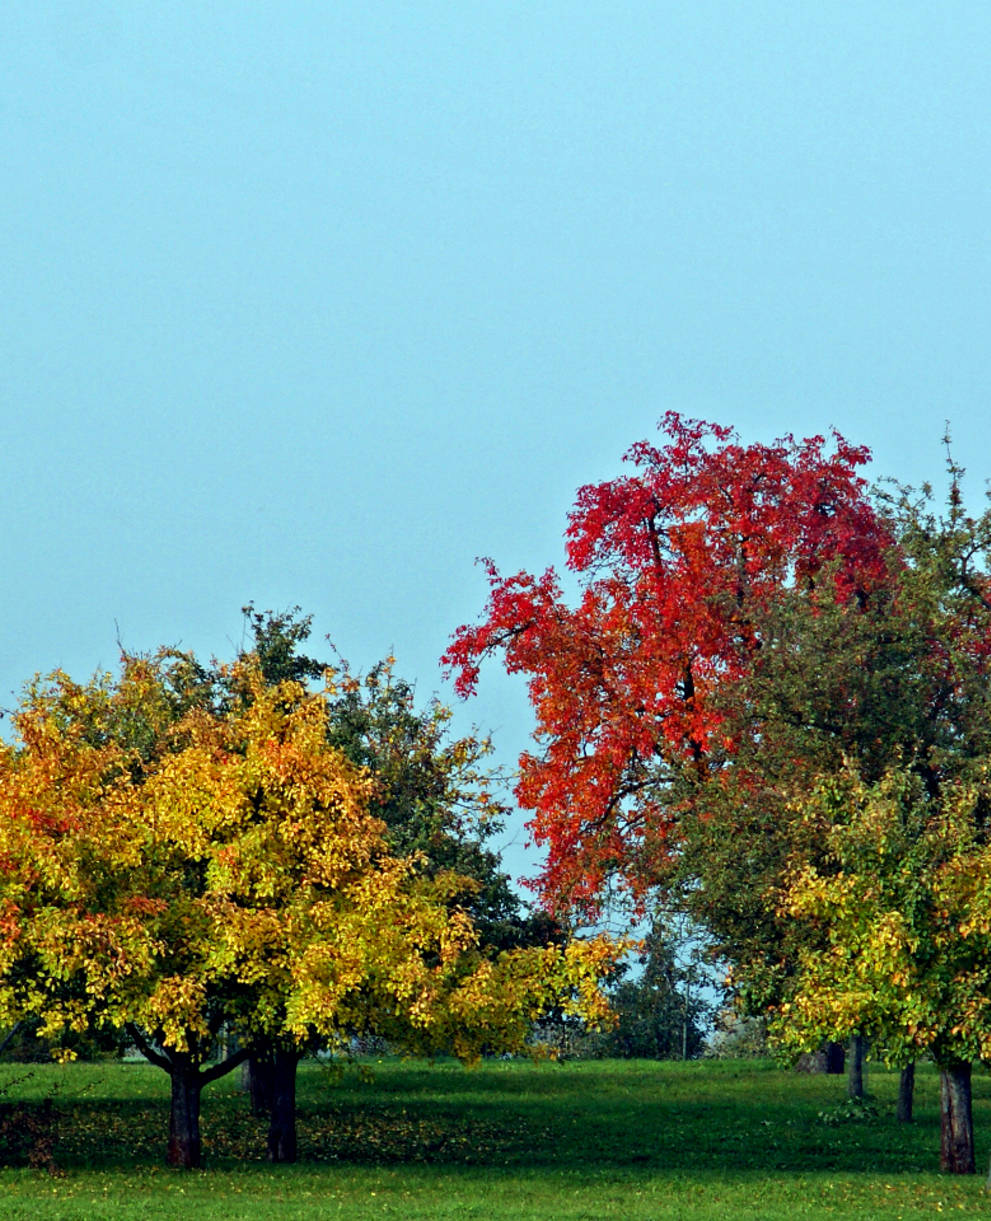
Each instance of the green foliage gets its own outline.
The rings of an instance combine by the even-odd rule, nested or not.
[[[488,843],[502,828],[507,808],[495,794],[505,787],[505,778],[488,766],[491,741],[475,734],[455,739],[450,733],[452,710],[435,698],[417,707],[415,686],[396,674],[391,655],[376,664],[364,675],[356,675],[346,660],[338,655],[324,663],[299,652],[311,635],[311,616],[302,616],[298,606],[283,612],[257,611],[250,602],[243,610],[251,640],[250,654],[256,657],[266,683],[333,676],[335,692],[328,705],[328,742],[376,779],[368,808],[385,823],[388,842],[395,855],[422,854],[430,877],[448,873],[471,879],[471,886],[456,896],[477,927],[482,943],[495,952],[523,945],[545,945],[563,940],[558,924],[545,914],[525,908]]]
[[[642,944],[638,965],[641,969],[633,978],[628,978],[630,968],[623,968],[621,976],[610,990],[610,999],[617,1016],[615,1028],[595,1038],[603,1054],[608,1057],[646,1059],[695,1059],[702,1053],[707,1026],[712,1016],[713,1007],[703,994],[702,987],[708,982],[699,960],[698,947],[683,941],[679,944],[669,923],[658,915],[653,922]]]
[[[969,852],[985,841],[991,808],[984,776],[991,753],[991,606],[987,550],[991,534],[991,513],[972,519],[961,509],[957,468],[950,468],[954,479],[948,511],[940,517],[927,499],[901,493],[885,502],[893,542],[886,579],[860,598],[843,598],[835,568],[821,570],[815,582],[786,589],[751,615],[762,644],[750,674],[723,689],[721,708],[726,745],[709,768],[686,777],[677,796],[687,813],[681,822],[680,854],[670,873],[695,916],[714,932],[722,954],[736,966],[737,984],[755,1010],[788,1001],[802,956],[822,956],[832,944],[825,909],[802,916],[786,896],[797,878],[858,874],[869,891],[876,867],[893,883],[892,870],[901,869],[904,893],[889,896],[895,908],[910,900],[909,879],[916,874],[921,886],[946,857],[929,832],[968,793],[958,849]],[[846,773],[868,788],[899,783],[916,794],[903,800],[880,856],[862,819],[853,842],[849,800],[828,801],[823,794]],[[851,840],[842,851],[833,830]],[[845,1038],[856,1022],[836,1034]]]
[[[303,684],[310,679],[321,680],[329,665],[299,652],[299,648],[311,635],[312,616],[303,616],[298,605],[283,612],[259,611],[250,602],[241,609],[252,638],[251,651],[255,656],[265,683],[275,685],[286,681]]]
[[[828,1109],[819,1112],[819,1119],[826,1126],[834,1127],[849,1124],[872,1123],[880,1117],[877,1105],[863,1097],[846,1098],[840,1103]]]

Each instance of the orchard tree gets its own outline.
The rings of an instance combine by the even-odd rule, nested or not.
[[[866,1033],[887,1061],[904,1066],[928,1051],[938,1065],[941,1088],[941,1166],[946,1171],[972,1174],[975,1169],[971,1090],[971,1061],[991,1059],[991,851],[986,832],[986,811],[991,790],[991,762],[984,763],[984,777],[943,786],[937,801],[927,795],[920,777],[906,766],[868,785],[854,771],[826,779],[800,803],[801,816],[820,825],[828,839],[829,851],[822,865],[796,864],[783,889],[782,910],[799,924],[813,923],[827,931],[824,945],[802,947],[790,997],[778,1007],[770,1028],[785,1044],[800,1048],[853,1027]]]
[[[945,1169],[966,1173],[974,1170],[970,1085],[971,1061],[987,1059],[991,1041],[991,984],[986,933],[991,917],[988,865],[991,808],[991,512],[972,518],[962,507],[959,469],[952,464],[949,510],[937,517],[926,498],[900,497],[891,507],[902,561],[886,612],[875,628],[874,658],[887,658],[888,665],[873,665],[864,652],[853,657],[890,687],[879,703],[890,709],[889,718],[869,717],[852,698],[835,706],[848,719],[873,723],[877,735],[869,748],[847,751],[840,767],[821,755],[819,776],[810,771],[801,787],[781,783],[790,808],[786,822],[826,848],[816,854],[793,850],[777,893],[779,914],[797,929],[798,963],[777,1009],[776,1030],[794,1046],[825,1030],[856,1029],[869,1036],[888,1061],[906,1066],[928,1051],[941,1071],[941,1160]],[[787,650],[794,661],[819,629],[819,618],[806,612],[803,626]],[[864,679],[847,685],[848,698],[865,691]]]
[[[508,672],[526,674],[536,719],[535,750],[521,756],[517,799],[532,815],[530,830],[549,855],[538,886],[550,908],[595,914],[613,883],[641,901],[660,880],[679,843],[684,786],[705,776],[734,742],[723,695],[751,672],[762,645],[760,617],[787,589],[812,587],[828,571],[838,600],[866,605],[886,579],[890,530],[871,504],[857,469],[869,454],[834,435],[832,451],[822,437],[743,447],[729,429],[667,414],[662,423],[666,445],[639,443],[626,456],[635,473],[581,489],[567,524],[567,564],[583,585],[577,605],[569,607],[555,573],[504,575],[488,560],[489,600],[481,623],[458,628],[444,657],[461,696],[475,692],[482,659],[501,654]]]
[[[815,970],[854,925],[831,924],[825,907],[804,907],[800,883],[850,874],[864,839],[838,840],[830,818],[803,817],[803,800],[850,767],[867,787],[904,772],[924,795],[924,816],[915,831],[925,858],[924,827],[966,798],[974,838],[962,841],[965,855],[982,849],[990,819],[983,789],[975,778],[991,755],[988,660],[991,655],[991,586],[987,564],[991,517],[970,518],[962,508],[958,469],[951,464],[950,512],[937,519],[924,497],[869,498],[855,468],[868,456],[837,438],[831,455],[821,438],[742,448],[728,431],[667,416],[665,447],[637,446],[629,452],[637,475],[582,490],[568,524],[568,561],[585,587],[577,608],[565,604],[555,574],[503,576],[490,564],[491,597],[482,623],[459,628],[445,657],[463,694],[474,690],[482,658],[500,652],[509,670],[529,675],[538,749],[522,757],[518,798],[533,812],[532,831],[550,849],[541,889],[551,905],[595,911],[615,881],[643,903],[656,886],[675,896],[713,933],[751,1007],[795,1015],[801,995],[815,996]],[[890,1036],[906,1011],[859,1013],[853,990],[818,1024],[793,1025],[793,1045],[821,1036],[872,1035],[902,1063],[909,1047],[934,1052],[944,1074],[944,1165],[966,1172],[970,1121],[959,1080],[984,1033],[980,1007],[954,1008],[957,1043],[935,1032],[900,1043]],[[869,923],[871,876],[866,867],[855,874],[868,893],[858,899],[863,926]]]
[[[315,1038],[331,1043],[385,1024],[390,1035],[417,1051],[448,1047],[468,1060],[484,1046],[520,1048],[541,1009],[563,1003],[597,1021],[607,1013],[598,982],[612,951],[604,941],[485,955],[469,915],[450,901],[472,883],[448,873],[425,877],[419,859],[393,856],[368,802],[373,781],[328,743],[329,693],[308,693],[297,683],[269,684],[250,666],[228,677],[251,696],[218,711],[196,702],[149,750],[122,744],[121,719],[143,730],[171,700],[156,659],[128,659],[118,683],[108,675],[85,687],[60,676],[35,686],[14,718],[19,739],[0,755],[0,860],[0,1021],[37,1013],[47,1036],[98,1026],[127,1029],[141,1051],[172,1078],[169,1162],[187,1167],[200,1164],[199,1103],[202,1086],[243,1060],[254,1041],[274,1047],[280,1081],[270,1134],[270,1155],[281,1161],[295,1157],[293,1080],[298,1055]],[[207,1059],[222,1026],[240,1035],[242,1050],[213,1066]]]
[[[241,660],[254,659],[266,685],[290,681],[306,684],[333,674],[333,690],[328,692],[327,740],[373,778],[368,809],[384,822],[390,850],[397,856],[419,855],[423,875],[457,874],[470,882],[448,898],[449,905],[468,912],[486,952],[493,956],[505,949],[563,943],[563,932],[546,913],[525,911],[489,842],[502,826],[506,810],[495,794],[504,782],[488,765],[492,744],[475,733],[459,737],[450,733],[451,710],[435,698],[417,706],[414,686],[396,674],[394,658],[388,656],[361,676],[333,649],[334,659],[322,661],[303,652],[311,635],[312,618],[296,606],[280,612],[258,611],[251,602],[243,608],[248,639]],[[277,1081],[277,1048],[256,1038],[247,1066],[253,1108],[258,1115],[273,1111]],[[253,694],[221,667],[213,671],[213,698],[225,706],[250,700]]]
[[[390,654],[361,676],[335,649],[333,660],[321,661],[301,652],[311,635],[312,619],[297,606],[282,612],[258,611],[251,602],[242,609],[251,638],[242,658],[255,657],[265,682],[321,680],[330,672],[334,689],[329,701],[328,741],[374,778],[369,807],[386,824],[388,841],[396,854],[421,853],[430,872],[455,872],[476,882],[473,893],[461,898],[488,946],[501,949],[562,939],[560,931],[544,913],[524,910],[489,842],[502,829],[508,807],[496,796],[506,781],[489,763],[492,741],[475,733],[456,738],[451,732],[452,709],[435,698],[417,705],[415,685],[395,673],[395,660]],[[217,686],[226,686],[218,673]]]
[[[176,871],[166,843],[146,817],[143,780],[154,757],[143,731],[163,710],[165,697],[155,666],[139,662],[127,667],[118,686],[106,675],[87,687],[74,684],[63,673],[33,685],[14,717],[16,743],[3,746],[0,758],[0,853],[4,866],[0,892],[4,914],[0,972],[0,1005],[6,1017],[39,1016],[42,1035],[54,1039],[96,1027],[127,1028],[142,1051],[170,1075],[172,1094],[168,1157],[173,1164],[199,1164],[199,1097],[204,1084],[228,1071],[243,1055],[207,1068],[205,1063],[230,998],[208,977],[209,925],[193,891]]]

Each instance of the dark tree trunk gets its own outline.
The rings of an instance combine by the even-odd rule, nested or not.
[[[172,1052],[171,1103],[167,1160],[169,1165],[187,1169],[198,1168],[202,1165],[202,1154],[199,1122],[202,1081],[198,1068],[188,1055]]]
[[[852,1099],[862,1099],[864,1095],[864,1065],[867,1043],[863,1035],[855,1034],[851,1036],[849,1049],[848,1090],[848,1096]]]
[[[832,1075],[840,1075],[844,1072],[845,1062],[845,1051],[842,1043],[830,1041],[825,1044],[826,1073]]]
[[[940,1065],[941,1125],[941,1168],[945,1171],[956,1174],[975,1174],[971,1082],[971,1063],[959,1061]]]
[[[273,1108],[275,1091],[275,1066],[276,1060],[274,1050],[266,1049],[251,1053],[247,1061],[246,1066],[252,1114],[256,1116],[265,1116],[271,1114]]]
[[[246,1059],[248,1054],[246,1049],[239,1050],[220,1062],[208,1068],[201,1068],[202,1062],[198,1056],[159,1047],[136,1026],[128,1022],[126,1030],[146,1059],[167,1073],[171,1082],[171,1102],[167,1156],[167,1164],[187,1169],[199,1168],[202,1164],[202,1150],[199,1124],[201,1093],[205,1085],[225,1075]]]
[[[296,1072],[300,1054],[295,1051],[276,1050],[272,1058],[272,1101],[267,1146],[268,1159],[273,1162],[295,1162],[297,1158],[296,1115]]]
[[[915,1061],[902,1068],[900,1076],[897,1106],[897,1118],[900,1123],[912,1123],[913,1117],[915,1070]]]

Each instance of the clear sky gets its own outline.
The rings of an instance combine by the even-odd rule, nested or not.
[[[240,605],[302,606],[359,668],[392,650],[423,696],[443,690],[437,661],[453,628],[481,611],[486,586],[473,558],[491,554],[506,571],[559,563],[565,515],[578,485],[616,474],[621,454],[669,408],[736,426],[746,441],[838,430],[875,451],[874,475],[939,479],[945,419],[978,501],[991,470],[991,71],[991,6],[984,0],[575,2],[196,0],[6,0],[0,9],[0,344],[3,630],[0,640],[0,699],[9,707],[27,676],[60,665],[81,678],[116,661],[116,631],[131,650],[172,643],[228,658],[241,640]],[[464,718],[492,729],[507,762],[525,742],[530,722],[524,692],[490,668]],[[506,861],[518,873],[527,859],[513,846]]]

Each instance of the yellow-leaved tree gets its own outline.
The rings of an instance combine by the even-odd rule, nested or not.
[[[470,892],[471,881],[389,853],[382,823],[368,811],[373,781],[328,743],[329,690],[312,693],[296,682],[267,684],[249,657],[230,686],[247,696],[210,707],[196,689],[199,671],[190,658],[164,653],[154,658],[125,658],[122,675],[79,686],[60,673],[30,689],[14,720],[18,740],[0,751],[0,1019],[37,1013],[47,1036],[99,1026],[126,1029],[144,1056],[170,1074],[172,1095],[168,1161],[186,1167],[200,1165],[200,1090],[261,1047],[277,1066],[268,1154],[277,1161],[295,1158],[295,1070],[300,1054],[316,1041],[331,1045],[372,1029],[416,1051],[452,1050],[466,1061],[486,1050],[518,1050],[527,1043],[535,1017],[557,1004],[597,1022],[609,1015],[599,984],[617,950],[605,938],[488,954],[457,897]],[[218,1062],[209,1061],[221,1029],[236,1035],[240,1049]]]
[[[941,1165],[957,1172],[975,1169],[971,1109],[971,1062],[991,1060],[991,849],[985,827],[991,784],[991,763],[975,764],[969,777],[945,786],[935,798],[909,768],[893,770],[876,782],[866,783],[853,768],[824,779],[801,803],[801,816],[823,831],[826,849],[820,865],[796,864],[783,893],[782,908],[788,917],[821,930],[826,936],[801,951],[792,995],[780,1007],[770,1028],[784,1042],[800,1050],[856,1029],[871,1039],[877,1055],[902,1066],[929,1052],[941,1076]]]

